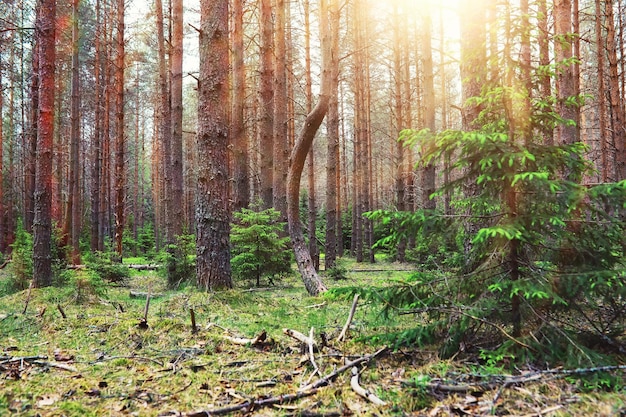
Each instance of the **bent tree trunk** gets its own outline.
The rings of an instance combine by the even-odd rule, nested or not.
[[[328,17],[328,9],[326,0],[320,0],[320,7],[321,13],[320,22],[322,62],[321,89],[318,102],[314,108],[308,115],[299,133],[293,150],[291,154],[291,164],[288,172],[287,185],[287,208],[289,231],[297,264],[305,286],[310,295],[317,295],[327,289],[315,270],[310,253],[305,242],[299,215],[299,196],[301,176],[307,155],[312,145],[313,139],[327,112],[329,104],[331,87],[330,66],[331,42]]]

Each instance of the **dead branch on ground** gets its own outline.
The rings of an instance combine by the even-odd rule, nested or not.
[[[349,314],[348,318],[340,334],[337,338],[337,342],[339,342],[343,341],[345,337],[353,319],[357,306],[359,295],[357,292],[354,296],[352,305]]]
[[[358,369],[355,365],[350,372],[352,372],[351,383],[351,387],[357,394],[371,402],[376,405],[386,405],[386,403],[370,391],[365,389],[359,385],[359,373]]]

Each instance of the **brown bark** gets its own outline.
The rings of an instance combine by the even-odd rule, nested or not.
[[[157,35],[158,48],[159,88],[159,132],[161,155],[161,163],[164,189],[161,195],[163,202],[163,215],[165,234],[165,240],[168,245],[174,243],[173,222],[173,210],[174,201],[172,197],[172,166],[171,162],[172,136],[172,114],[170,100],[170,91],[167,70],[163,9],[162,0],[155,0]],[[160,204],[160,201],[156,200],[155,205]],[[155,224],[155,229],[159,226]]]
[[[430,129],[434,134],[436,129],[435,120],[435,111],[436,107],[434,85],[434,74],[432,52],[432,39],[431,32],[432,24],[430,14],[428,11],[424,14],[422,28],[422,45],[423,49],[422,53],[423,89],[423,107],[424,127]],[[436,208],[435,200],[429,197],[435,192],[435,164],[429,163],[423,167],[421,177],[422,199],[421,204],[424,209],[433,210]]]
[[[124,21],[125,9],[125,4],[124,0],[117,0],[117,22],[115,76],[116,133],[115,140],[115,250],[121,259],[123,255],[123,249],[122,245],[125,222],[125,146],[124,113],[124,72],[125,50],[124,37],[125,25]]]
[[[171,76],[171,164],[172,186],[171,190],[172,210],[170,214],[172,223],[172,238],[182,234],[185,217],[183,211],[184,192],[183,181],[183,134],[182,130],[183,108],[182,79],[183,41],[183,0],[171,0],[172,14],[171,60],[170,62]]]
[[[612,137],[615,147],[616,155],[614,176],[616,181],[620,181],[626,178],[626,128],[624,120],[624,104],[621,98],[619,79],[616,37],[615,22],[613,8],[613,1],[609,1],[606,5],[607,48],[608,52],[609,70],[609,92],[612,120]]]
[[[32,70],[30,84],[30,124],[27,136],[27,149],[25,173],[25,190],[24,213],[24,226],[26,231],[32,233],[33,229],[34,211],[34,197],[35,185],[36,157],[38,124],[38,110],[39,69],[38,38],[38,30],[34,32],[33,46]],[[34,14],[38,14],[39,7],[38,5]]]
[[[273,205],[275,209],[281,212],[281,220],[286,220],[286,181],[289,164],[288,107],[286,58],[287,54],[286,43],[285,0],[275,0],[275,52],[274,112],[273,121],[274,128],[273,185]]]
[[[100,200],[101,196],[100,191],[102,154],[101,143],[102,116],[101,61],[102,34],[101,33],[101,7],[100,0],[96,0],[96,21],[94,71],[95,87],[94,99],[95,103],[94,120],[93,157],[91,203],[90,246],[93,253],[99,249],[98,242],[99,242],[100,224],[101,217],[99,212],[100,208]]]
[[[307,178],[308,200],[308,225],[309,251],[315,271],[319,271],[320,262],[319,249],[317,244],[316,231],[317,209],[316,203],[315,180],[315,153],[312,146],[307,155]],[[303,4],[304,10],[305,66],[305,84],[306,106],[307,114],[311,113],[313,107],[310,46],[310,5],[309,0],[304,0]]]
[[[537,24],[539,32],[538,36],[539,48],[539,65],[546,69],[550,64],[550,34],[548,30],[548,15],[547,0],[538,0],[538,20]],[[550,97],[552,93],[551,78],[548,74],[540,77],[539,92],[540,90],[540,97],[546,98]],[[542,127],[542,132],[544,139],[546,145],[554,145],[554,130],[549,126]]]
[[[562,65],[562,69],[557,76],[556,82],[557,94],[557,111],[567,122],[559,125],[557,129],[558,144],[571,144],[577,142],[579,138],[579,131],[575,123],[578,119],[577,113],[577,106],[573,104],[571,99],[576,95],[577,87],[577,81],[574,76],[574,64],[570,61],[573,57],[573,52],[572,47],[573,43],[572,22],[572,7],[571,0],[555,0],[554,5],[554,17],[555,33],[557,37],[555,40],[555,59],[560,64],[567,61],[567,65]]]
[[[4,253],[6,251],[5,226],[6,228],[5,221],[4,196],[4,175],[3,157],[4,149],[3,124],[0,122],[0,253]],[[3,113],[4,99],[3,93],[0,88],[0,118]],[[4,35],[0,33],[0,56],[3,52],[2,48],[4,41]],[[2,86],[3,73],[3,69],[0,65],[0,86]]]
[[[52,152],[54,129],[55,91],[55,62],[56,58],[55,41],[56,0],[41,0],[36,29],[38,33],[39,45],[39,76],[40,84],[39,91],[38,140],[36,166],[35,212],[33,228],[34,239],[33,258],[33,278],[35,287],[42,287],[51,285],[52,281],[51,254],[50,250],[51,240],[52,169]]]
[[[326,121],[327,134],[326,185],[326,223],[325,246],[325,269],[327,270],[335,266],[337,254],[337,219],[338,215],[337,208],[338,193],[337,172],[339,168],[339,117],[338,94],[339,66],[339,61],[337,55],[331,52],[329,67],[331,81],[331,87],[327,123]],[[331,41],[333,43],[331,51],[338,51],[338,34],[339,16],[334,14],[335,9],[329,12],[333,13],[330,17]]]
[[[273,31],[271,7],[271,0],[259,0],[260,14],[260,29],[261,33],[259,80],[259,119],[258,126],[260,157],[260,195],[264,208],[272,207],[273,203],[273,131],[273,113],[274,109],[273,78]]]
[[[71,262],[75,264],[80,264],[80,253],[79,246],[81,213],[79,179],[80,179],[79,164],[80,118],[80,94],[79,71],[79,27],[78,0],[72,0],[72,38],[71,97],[70,120],[70,147],[68,181],[68,194],[66,205],[65,215],[61,241],[61,246],[71,246]]]
[[[397,211],[404,211],[407,209],[406,204],[404,169],[404,146],[402,142],[395,140],[400,136],[400,132],[404,126],[403,111],[404,109],[402,97],[403,74],[402,67],[402,44],[399,24],[394,24],[393,31],[393,54],[394,102],[395,126],[391,136],[395,143],[395,153],[394,157],[395,179],[396,207]],[[402,237],[398,243],[396,257],[399,262],[404,262],[407,245],[407,239]],[[400,17],[400,12],[397,5],[394,8],[394,21],[399,21]]]
[[[228,115],[229,92],[228,79],[229,64],[228,29],[228,0],[201,0],[200,65],[198,108],[197,152],[199,161],[196,200],[196,250],[197,254],[196,269],[198,287],[207,290],[232,287],[229,238],[231,214],[231,206],[229,200],[229,184],[228,149],[229,142]]]
[[[250,205],[250,188],[249,147],[248,139],[245,128],[244,114],[246,87],[245,82],[246,73],[244,61],[243,5],[243,0],[233,0],[233,29],[232,33],[233,75],[233,106],[231,118],[231,130],[233,147],[234,205],[235,212]]]
[[[332,52],[329,19],[329,10],[326,0],[320,0],[320,27],[322,58],[322,72],[320,84],[321,88],[317,104],[307,116],[302,127],[297,136],[294,148],[291,154],[291,165],[289,169],[287,184],[288,216],[288,225],[297,264],[305,286],[309,294],[316,295],[327,289],[317,274],[305,242],[299,216],[299,196],[301,175],[303,170],[306,157],[310,150],[316,133],[328,110],[331,92],[330,56]]]
[[[607,94],[605,80],[605,56],[606,52],[605,45],[605,41],[603,31],[603,23],[605,15],[602,5],[606,3],[599,0],[595,0],[595,13],[596,11],[595,24],[596,46],[597,50],[596,54],[597,66],[598,88],[598,93],[597,98],[600,148],[601,156],[601,174],[602,182],[607,182],[609,177],[609,148],[607,138],[609,135],[607,131],[608,120],[607,112],[607,108],[605,104],[605,98]]]

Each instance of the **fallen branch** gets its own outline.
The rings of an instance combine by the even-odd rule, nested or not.
[[[315,361],[314,350],[314,344],[313,346],[314,339],[313,334],[314,336],[314,329],[315,328],[311,327],[309,335],[309,342],[308,346],[309,358],[311,363],[313,367],[313,372],[312,376],[320,372],[317,365]]]
[[[359,373],[358,369],[355,365],[350,372],[352,372],[351,383],[351,387],[357,394],[371,402],[376,405],[386,405],[386,403],[374,394],[368,390],[367,390],[360,386],[359,381]]]
[[[317,388],[327,385],[340,374],[353,367],[362,363],[371,361],[371,360],[380,355],[388,349],[384,347],[372,354],[361,357],[349,362],[345,365],[339,368],[327,375],[302,388],[301,387],[301,391],[305,391],[310,389]]]
[[[136,298],[147,299],[148,297],[153,298],[158,298],[163,296],[164,295],[159,293],[155,294],[151,294],[150,292],[144,292],[130,291],[129,293],[129,297],[132,298]]]
[[[57,308],[61,315],[63,319],[66,319],[67,317],[65,312],[60,304],[57,304]]]
[[[41,366],[58,368],[59,369],[71,372],[78,373],[78,371],[76,368],[63,364],[55,362],[51,362],[39,360],[34,360],[33,363]]]
[[[291,337],[304,344],[305,345],[313,345],[314,348],[317,349],[317,345],[314,340],[312,340],[307,336],[295,330],[287,329],[283,329],[283,333]]]
[[[204,410],[188,413],[185,415],[188,417],[207,417],[213,415],[222,415],[244,410],[247,412],[251,412],[252,410],[276,404],[281,404],[291,402],[296,400],[302,398],[314,395],[317,393],[318,389],[311,389],[306,391],[298,391],[297,393],[281,395],[268,398],[258,398],[246,401],[242,403],[222,408],[211,410]]]
[[[359,295],[357,292],[354,296],[352,305],[349,314],[348,318],[340,334],[337,338],[337,342],[339,342],[343,341],[345,337],[353,319],[357,306]]]

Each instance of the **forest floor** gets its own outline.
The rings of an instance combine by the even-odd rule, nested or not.
[[[0,298],[0,415],[33,416],[198,416],[236,413],[263,416],[319,416],[368,415],[391,416],[507,415],[526,416],[605,416],[626,415],[626,392],[624,388],[600,390],[602,384],[557,369],[549,372],[519,368],[514,376],[498,367],[479,363],[475,355],[451,360],[439,360],[435,349],[384,349],[374,337],[385,332],[401,330],[416,325],[414,316],[382,317],[379,304],[360,300],[345,341],[336,340],[348,318],[353,298],[327,296],[309,297],[295,275],[267,288],[239,288],[225,292],[203,293],[190,288],[168,292],[161,277],[150,271],[134,272],[127,287],[108,287],[105,294],[89,294],[89,287],[33,289]],[[348,263],[348,279],[327,282],[331,288],[388,285],[411,274],[409,265],[381,263],[371,266]],[[284,328],[313,336],[315,347],[285,334]],[[131,291],[153,294],[146,313],[146,297],[131,296]],[[360,397],[353,388],[362,387],[369,398]],[[624,379],[624,369],[617,369],[613,375]],[[195,315],[196,329],[192,332],[191,309]]]

